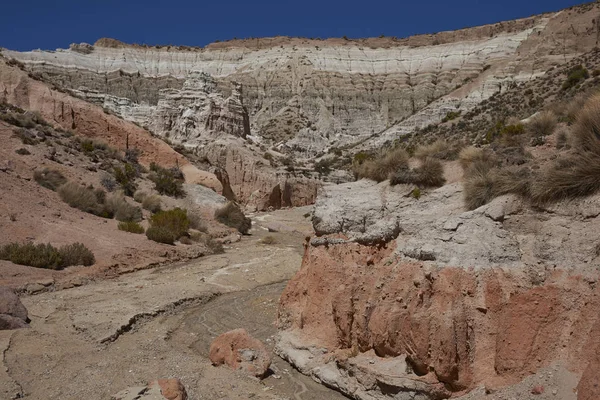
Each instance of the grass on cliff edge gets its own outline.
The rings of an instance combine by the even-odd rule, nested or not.
[[[587,100],[583,109],[579,112],[569,133],[569,141],[572,145],[570,149],[558,152],[553,159],[541,167],[532,162],[510,167],[503,165],[491,150],[470,148],[463,150],[459,158],[464,171],[464,199],[467,209],[475,209],[501,195],[510,193],[519,195],[534,204],[540,205],[558,201],[572,199],[593,194],[600,191],[600,95],[596,95]],[[553,117],[546,113],[539,118],[540,126],[536,127],[536,134],[546,134],[554,130],[556,124]]]

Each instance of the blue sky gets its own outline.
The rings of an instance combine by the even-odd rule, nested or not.
[[[402,1],[382,0],[356,1],[300,0],[295,2],[250,0],[172,0],[168,1],[150,0],[143,1],[113,0],[36,0],[26,1],[4,0],[0,12],[0,47],[18,50],[67,48],[71,42],[93,42],[102,37],[112,37],[128,43],[163,44],[202,46],[214,41],[234,38],[275,36],[280,35],[311,37],[340,37],[345,35],[351,38],[377,36],[381,35],[403,37],[415,34],[450,30],[524,17],[548,11],[554,11],[584,2],[571,0],[420,0]]]

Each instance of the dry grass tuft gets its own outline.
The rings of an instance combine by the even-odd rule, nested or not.
[[[147,210],[153,213],[159,212],[161,209],[161,200],[159,196],[153,195],[148,195],[142,202],[142,207]]]
[[[215,219],[220,222],[228,226],[236,229],[243,234],[247,234],[250,229],[252,225],[251,219],[246,217],[240,208],[237,204],[233,202],[229,202],[229,203],[215,211]]]
[[[120,194],[115,194],[106,199],[105,205],[110,214],[114,215],[115,219],[122,222],[139,222],[142,218],[142,213],[140,208],[127,202],[124,196]]]
[[[456,159],[457,156],[460,151],[461,146],[455,144],[451,144],[446,141],[442,139],[438,139],[438,140],[428,145],[424,145],[420,146],[415,150],[414,155],[417,158],[423,160],[427,158],[434,158],[448,160]]]
[[[367,178],[377,182],[381,182],[389,178],[390,175],[403,168],[407,167],[409,156],[405,150],[400,148],[396,148],[384,153],[379,156],[369,160],[364,161],[362,164],[355,167],[355,173],[358,178]]]
[[[439,160],[434,158],[428,157],[421,161],[421,165],[414,169],[410,169],[407,167],[401,168],[391,175],[390,180],[390,185],[403,184],[414,184],[426,187],[441,187],[445,182],[443,166]]]
[[[557,119],[554,113],[550,111],[543,111],[530,119],[526,126],[527,130],[531,136],[535,137],[539,137],[551,135],[554,131],[557,125]]]
[[[44,168],[43,170],[36,170],[34,173],[34,180],[42,186],[51,190],[56,191],[59,187],[67,182],[67,179],[63,176],[61,172],[53,169]]]

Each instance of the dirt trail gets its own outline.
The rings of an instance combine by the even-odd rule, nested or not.
[[[0,369],[0,399],[106,399],[124,388],[141,384],[156,378],[179,377],[187,388],[191,399],[342,399],[341,395],[325,388],[300,374],[275,356],[272,374],[262,382],[226,368],[213,368],[207,358],[209,343],[216,335],[241,326],[272,348],[278,298],[287,281],[300,266],[304,236],[311,230],[309,221],[303,215],[311,209],[301,208],[256,216],[252,235],[229,247],[224,254],[137,272],[75,288],[22,298],[32,318],[31,329],[0,332],[0,351],[3,363]],[[274,236],[275,244],[263,244],[262,240],[267,235]],[[278,232],[268,233],[266,226],[274,227]]]

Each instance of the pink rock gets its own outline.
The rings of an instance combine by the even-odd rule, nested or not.
[[[251,337],[245,329],[236,329],[221,335],[214,340],[210,347],[209,357],[214,366],[225,364],[234,369],[242,370],[254,376],[262,377],[266,374],[271,362],[270,354],[262,342]]]

